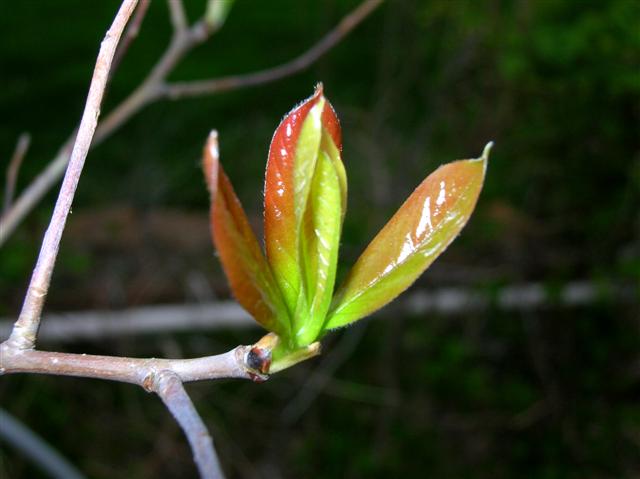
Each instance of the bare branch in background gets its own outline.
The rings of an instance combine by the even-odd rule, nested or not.
[[[130,46],[137,37],[150,5],[150,0],[140,0],[131,20],[129,23],[115,52],[110,73],[110,77],[111,79],[114,75]]]
[[[21,312],[7,340],[0,345],[0,375],[14,373],[36,373],[105,379],[131,383],[157,393],[182,427],[190,443],[201,477],[209,479],[223,478],[211,437],[184,388],[183,382],[222,378],[245,378],[257,381],[266,380],[271,363],[271,351],[278,339],[271,333],[252,346],[240,346],[224,354],[192,359],[178,359],[132,358],[61,353],[34,350],[43,308],[52,277],[61,239],[87,155],[91,146],[99,143],[145,105],[168,94],[165,85],[166,78],[187,51],[203,41],[224,23],[228,9],[210,1],[203,19],[189,27],[181,0],[168,0],[174,34],[168,48],[140,86],[98,125],[101,105],[121,37],[137,5],[139,0],[123,0],[121,5],[100,47],[81,121],[76,132],[65,142],[57,157],[23,194],[18,201],[0,220],[0,245],[5,240],[21,219],[53,184],[66,166],[66,171],[48,228],[45,233]],[[292,62],[292,67],[275,69],[275,75],[259,73],[257,79],[238,83],[238,87],[271,81],[304,68],[333,46],[383,0],[367,0],[306,55]],[[143,0],[116,58],[118,63],[139,29],[150,3]],[[20,162],[26,148],[14,156],[8,176],[9,203]]]
[[[55,342],[69,342],[148,334],[162,334],[180,332],[211,331],[244,328],[257,328],[257,323],[235,302],[229,301],[192,304],[158,305],[139,307],[113,311],[80,311],[45,314],[38,336],[40,341]],[[439,288],[431,291],[419,290],[410,293],[373,317],[384,317],[392,312],[415,315],[437,314],[442,315],[458,315],[470,312],[479,312],[493,307],[502,311],[519,312],[533,311],[552,306],[566,308],[587,306],[606,299],[601,296],[601,286],[585,280],[567,283],[557,294],[550,294],[540,283],[529,283],[502,287],[492,295],[466,287]],[[634,302],[632,285],[612,284],[607,286],[610,301],[626,304]],[[8,337],[13,323],[9,318],[0,319],[0,339]]]
[[[188,22],[184,8],[183,0],[167,0],[167,5],[169,10],[171,22],[174,29],[175,34],[180,34],[188,29]]]
[[[363,323],[351,328],[343,334],[338,344],[333,350],[331,355],[325,357],[322,361],[309,375],[304,384],[297,393],[282,410],[280,417],[285,424],[291,425],[297,422],[311,406],[315,400],[327,386],[337,371],[345,361],[349,359],[357,347],[365,333],[367,327],[367,323]]]
[[[172,99],[218,93],[253,86],[269,83],[292,75],[306,69],[337,44],[381,4],[383,0],[366,0],[341,20],[335,28],[329,32],[319,41],[304,53],[290,61],[278,66],[269,69],[247,74],[236,75],[210,80],[178,82],[165,85],[161,94]]]
[[[31,138],[28,133],[22,133],[18,139],[15,149],[8,166],[6,173],[5,193],[4,197],[3,212],[5,212],[10,208],[13,198],[18,175],[21,166],[30,144]]]
[[[180,97],[219,93],[241,88],[272,82],[297,73],[307,68],[338,43],[380,5],[384,0],[364,0],[359,6],[341,20],[338,25],[304,53],[291,61],[276,67],[258,72],[215,79],[180,83],[166,84],[166,79],[181,59],[195,46],[201,43],[222,26],[229,8],[218,8],[223,2],[210,1],[208,9],[203,18],[184,30],[176,30],[168,47],[145,80],[99,124],[91,146],[95,147],[112,134],[143,108],[152,102],[165,98],[175,99]],[[63,146],[58,154],[24,191],[10,209],[0,219],[0,245],[4,244],[19,224],[58,180],[63,173],[68,160],[68,150]],[[173,25],[180,24],[178,8],[169,0]],[[64,143],[69,144],[71,139]]]
[[[178,376],[170,371],[161,371],[156,376],[152,390],[157,393],[183,430],[189,442],[194,455],[194,460],[203,479],[223,479],[224,475],[214,448],[212,438],[197,411]]]
[[[85,107],[74,145],[72,149],[69,163],[50,223],[43,240],[39,256],[27,291],[22,310],[7,343],[10,348],[30,349],[34,347],[42,310],[51,279],[62,235],[88,151],[91,143],[96,126],[113,56],[120,37],[137,3],[137,0],[124,0],[101,45],[93,74]]]
[[[156,305],[112,311],[81,311],[65,313],[47,313],[43,315],[42,325],[38,333],[38,340],[66,342],[82,340],[95,340],[111,337],[119,337],[125,335],[158,334],[178,332],[243,328],[257,328],[258,326],[254,319],[234,301],[209,303],[166,305],[160,306]],[[13,323],[10,319],[0,319],[0,341],[9,336]]]
[[[84,479],[84,476],[56,450],[34,432],[21,422],[4,410],[0,409],[0,439],[17,450],[22,454],[30,459],[38,468],[49,476],[58,479]]]

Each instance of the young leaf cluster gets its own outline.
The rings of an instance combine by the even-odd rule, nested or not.
[[[334,291],[341,231],[347,205],[347,178],[341,155],[342,147],[341,128],[336,114],[319,84],[313,95],[288,113],[277,128],[271,142],[266,171],[264,195],[264,254],[228,178],[219,162],[217,134],[211,134],[204,150],[204,170],[212,202],[210,217],[214,243],[234,295],[239,302],[264,328],[277,335],[278,343],[271,371],[281,369],[317,351],[317,341],[329,330],[348,325],[383,307],[411,285],[457,236],[471,215],[483,184],[490,144],[479,159],[457,161],[441,166],[420,184],[364,251],[340,286]]]

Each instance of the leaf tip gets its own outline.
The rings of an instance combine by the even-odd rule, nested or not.
[[[315,86],[314,93],[313,97],[316,98],[323,96],[323,84],[320,80]]]
[[[482,159],[486,161],[487,161],[489,156],[490,152],[494,145],[494,143],[493,141],[489,141],[484,148],[481,158]]]
[[[209,134],[205,145],[203,159],[203,167],[207,186],[212,197],[214,197],[217,189],[218,170],[219,160],[219,153],[218,134],[217,130],[212,130]]]
[[[486,171],[490,154],[491,151],[494,145],[494,141],[489,141],[485,146],[482,153],[480,157],[470,160],[471,163],[480,163],[482,166],[482,177],[484,178]]]
[[[207,139],[206,147],[208,155],[216,162],[219,160],[219,149],[218,134],[217,130],[211,130]]]

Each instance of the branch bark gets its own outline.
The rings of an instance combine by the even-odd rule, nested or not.
[[[167,84],[166,79],[172,70],[188,51],[205,40],[224,23],[224,19],[213,21],[203,18],[185,30],[174,28],[174,35],[168,47],[145,80],[99,124],[91,146],[95,147],[116,131],[141,109],[153,102],[165,98],[174,99],[226,92],[236,89],[272,82],[297,73],[307,68],[338,43],[380,5],[385,0],[364,0],[360,5],[340,21],[338,25],[300,56],[286,63],[267,70],[241,75],[235,75],[217,79]],[[73,142],[73,135],[63,146],[57,155],[42,172],[22,193],[10,209],[0,219],[0,245],[4,244],[19,224],[58,180],[64,171],[69,157],[68,146]],[[174,11],[173,24],[177,22]]]
[[[184,382],[226,378],[250,379],[257,382],[266,381],[271,359],[272,338],[268,335],[253,346],[239,346],[230,351],[219,355],[190,359],[131,358],[51,352],[16,348],[7,342],[0,344],[0,375],[14,373],[36,373],[111,380],[139,385],[148,391],[157,393],[183,429],[191,446],[202,479],[216,479],[224,477],[209,433],[183,386]]]
[[[17,349],[6,342],[0,345],[0,374],[27,373],[43,374],[92,378],[122,382],[138,385],[148,390],[152,390],[152,385],[156,374],[160,371],[170,371],[183,382],[228,378],[250,379],[258,382],[266,380],[271,358],[271,350],[258,343],[252,346],[239,346],[223,354],[192,359],[133,358],[41,351],[30,349]]]

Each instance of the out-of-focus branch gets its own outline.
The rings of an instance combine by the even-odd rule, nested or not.
[[[5,242],[19,224],[40,200],[53,186],[64,172],[67,165],[73,144],[79,130],[75,129],[61,147],[56,155],[45,168],[30,184],[22,193],[16,202],[9,208],[5,207],[3,214],[0,218],[0,246]],[[113,77],[128,49],[137,36],[150,4],[150,0],[141,0],[138,5],[115,51],[109,76],[109,80]],[[99,124],[90,147],[98,145],[103,138]]]
[[[346,360],[350,358],[360,342],[366,329],[366,324],[360,324],[351,328],[344,333],[339,343],[332,351],[331,355],[326,356],[322,362],[310,373],[306,381],[296,394],[283,409],[280,416],[281,420],[287,425],[291,425],[295,423],[300,419],[330,382],[336,372]]]
[[[27,133],[22,133],[18,139],[15,149],[8,166],[6,173],[5,193],[4,198],[3,211],[6,212],[9,208],[13,199],[16,184],[19,171],[30,144],[31,136]]]
[[[84,479],[83,475],[50,445],[32,431],[26,426],[4,410],[0,409],[0,437],[4,442],[18,450],[22,454],[27,457],[40,469],[48,475],[56,479]]]
[[[96,340],[112,337],[179,332],[211,331],[223,329],[257,328],[257,323],[234,301],[192,304],[160,305],[140,307],[114,311],[77,311],[65,313],[49,313],[44,315],[43,324],[38,336],[40,341],[67,342],[87,340]],[[604,290],[609,290],[609,296],[603,296],[600,286],[588,281],[576,281],[567,284],[554,294],[547,292],[542,284],[530,283],[502,287],[491,294],[466,287],[439,288],[431,291],[414,291],[407,294],[374,316],[381,317],[391,314],[424,315],[428,314],[453,315],[482,311],[491,307],[510,312],[526,312],[548,307],[580,307],[603,301],[627,304],[638,301],[631,284],[606,284]],[[11,330],[12,320],[5,318],[0,320],[0,339],[8,336]]]
[[[156,391],[185,431],[202,477],[211,479],[223,477],[213,446],[213,441],[183,387],[182,382],[218,378],[247,378],[255,380],[265,380],[271,364],[271,349],[278,339],[269,334],[253,347],[240,346],[222,355],[183,360],[126,358],[40,351],[34,350],[43,307],[52,277],[62,235],[87,155],[94,138],[101,106],[117,46],[125,28],[139,0],[123,0],[121,5],[100,47],[81,121],[74,141],[65,143],[60,158],[66,158],[67,144],[72,144],[69,161],[48,229],[45,233],[39,254],[20,314],[7,340],[0,344],[0,375],[11,373],[35,373],[97,378],[137,384],[149,391]],[[169,3],[175,30],[173,40],[167,53],[138,90],[132,94],[134,99],[146,92],[152,99],[155,89],[145,90],[147,86],[154,87],[161,84],[166,74],[190,46],[206,38],[207,23],[186,31],[186,19],[179,0]]]
[[[297,73],[306,69],[337,44],[383,2],[383,0],[366,0],[340,21],[336,27],[329,32],[308,50],[299,56],[281,65],[253,73],[237,75],[208,80],[177,82],[164,85],[161,95],[173,99],[219,93],[236,89],[270,83]]]
[[[182,382],[176,374],[170,371],[160,371],[156,376],[152,389],[163,401],[183,430],[190,444],[194,456],[194,460],[203,479],[224,479],[224,475],[220,466],[213,444],[213,440],[189,396],[185,390]]]
[[[138,35],[142,24],[146,15],[150,4],[150,0],[140,0],[131,20],[129,23],[115,52],[110,73],[110,78],[112,78],[129,48]]]
[[[175,32],[179,34],[186,31],[188,28],[188,22],[184,8],[183,0],[167,0],[167,3],[170,15],[170,19]]]
[[[203,18],[184,30],[174,28],[174,34],[168,47],[145,80],[107,116],[99,123],[91,147],[96,146],[118,129],[140,110],[152,102],[165,98],[176,99],[180,97],[219,93],[241,88],[272,82],[294,74],[307,68],[338,43],[384,1],[382,0],[365,0],[336,26],[307,51],[293,60],[282,65],[263,71],[241,75],[236,75],[217,79],[167,84],[166,79],[177,64],[188,51],[205,40],[222,26],[228,12],[228,8],[213,8],[222,4],[211,0]],[[22,193],[10,209],[0,219],[0,245],[4,244],[18,225],[58,180],[63,173],[68,160],[68,149],[63,146],[58,154],[28,187]],[[178,20],[177,7],[169,0],[173,25],[182,23]],[[72,138],[64,144],[72,143]]]
[[[100,47],[83,114],[75,141],[72,149],[69,163],[53,213],[49,226],[45,234],[38,259],[29,285],[21,312],[8,341],[9,347],[21,349],[30,349],[34,347],[41,314],[57,256],[61,238],[87,154],[96,128],[101,103],[108,78],[111,64],[119,39],[137,3],[137,0],[124,0]]]
[[[258,326],[254,319],[234,301],[209,303],[165,305],[161,306],[156,305],[111,311],[80,311],[64,313],[44,313],[38,336],[40,341],[69,342],[81,340],[98,340],[104,338],[148,334],[155,334],[223,329],[248,328],[257,328]],[[2,318],[0,322],[0,341],[9,336],[13,323],[10,319]]]

